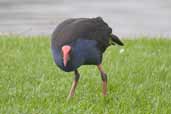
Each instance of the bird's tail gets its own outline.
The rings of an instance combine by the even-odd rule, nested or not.
[[[122,42],[116,35],[112,34],[110,36],[110,44],[113,45],[117,44],[123,46],[124,44]]]

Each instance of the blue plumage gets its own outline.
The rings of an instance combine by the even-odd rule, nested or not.
[[[73,71],[75,70],[82,65],[96,65],[101,63],[102,58],[102,54],[98,48],[97,47],[97,42],[94,40],[90,40],[78,39],[73,42],[69,44],[72,48],[70,56],[70,58],[66,67],[64,66],[63,61],[61,50],[59,50],[59,49],[52,46],[52,51],[55,62],[60,68],[61,69],[67,72]]]
[[[68,19],[63,22],[57,26],[52,35],[51,43],[51,47],[54,60],[57,66],[64,71],[69,72],[73,71],[74,73],[74,78],[73,83],[71,89],[69,93],[69,98],[73,96],[79,79],[80,75],[77,69],[82,65],[96,65],[98,69],[100,72],[102,80],[102,92],[105,97],[107,94],[107,76],[103,68],[101,63],[103,54],[107,48],[111,45],[116,45],[114,44],[123,45],[123,44],[116,35],[112,34],[112,30],[108,25],[101,17],[96,17],[98,18],[76,18]]]

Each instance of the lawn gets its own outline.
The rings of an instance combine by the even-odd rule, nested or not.
[[[53,61],[50,48],[50,40],[47,36],[41,37],[7,36],[1,36],[0,39],[0,114],[171,114],[171,40],[167,39],[141,38],[129,40],[124,38],[125,47],[112,46],[105,52],[103,60],[103,66],[108,75],[108,97],[103,97],[101,93],[101,78],[96,66],[84,66],[79,69],[81,76],[75,96],[68,101],[66,99],[72,83],[73,73],[66,73],[57,68]],[[125,52],[120,53],[121,48],[124,48]]]

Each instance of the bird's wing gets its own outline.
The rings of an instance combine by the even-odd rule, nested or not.
[[[65,21],[58,26],[53,33],[52,37],[52,41],[54,41],[56,46],[59,47],[70,42],[71,42],[76,39],[80,38],[92,40],[96,40],[98,43],[99,48],[103,51],[104,51],[109,44],[110,36],[112,32],[112,29],[105,23],[101,17],[96,17],[98,18],[81,18],[69,19]]]
[[[52,35],[52,45],[55,45],[53,46],[58,47],[62,46],[62,45],[67,43],[75,39],[77,37],[72,37],[78,33],[75,33],[75,31],[73,31],[77,24],[75,23],[79,23],[78,22],[85,19],[86,18],[71,18],[69,19],[68,19],[59,24],[55,29]]]

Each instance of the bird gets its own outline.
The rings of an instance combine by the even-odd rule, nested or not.
[[[96,65],[100,73],[102,81],[102,94],[103,96],[107,96],[107,75],[105,71],[102,66],[102,64],[103,54],[108,47],[112,45],[117,45],[115,44],[122,46],[124,45],[122,41],[120,40],[118,36],[114,35],[112,32],[112,28],[104,21],[102,17],[93,17],[89,18],[70,18],[65,20],[58,25],[53,32],[51,38],[51,49],[54,61],[57,66],[62,70],[66,72],[74,72],[74,77],[71,88],[69,92],[68,98],[70,98],[74,96],[75,92],[80,76],[78,69],[80,67],[83,65]]]

